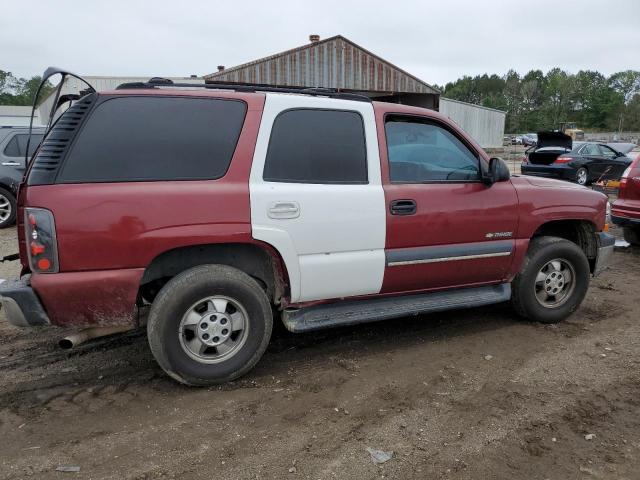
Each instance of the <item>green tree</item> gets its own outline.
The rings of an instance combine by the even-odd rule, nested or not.
[[[42,79],[40,76],[34,76],[29,79],[21,78],[16,78],[11,72],[0,70],[0,104],[5,105],[14,105],[31,106],[35,95]],[[54,87],[48,81],[40,95],[40,100],[47,97]]]

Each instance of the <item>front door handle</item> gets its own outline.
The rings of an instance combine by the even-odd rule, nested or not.
[[[390,203],[390,213],[393,215],[414,215],[417,210],[417,206],[415,200],[409,199],[400,199],[394,200]]]
[[[299,217],[300,213],[300,208],[298,203],[294,201],[282,201],[280,202],[275,202],[271,203],[268,209],[268,214],[269,218],[276,219],[291,219]]]
[[[21,163],[17,162],[9,161],[5,162],[2,162],[2,165],[5,166],[21,166]]]

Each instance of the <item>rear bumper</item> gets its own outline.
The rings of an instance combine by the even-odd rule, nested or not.
[[[629,217],[616,215],[612,213],[611,218],[612,223],[616,225],[624,227],[627,226],[633,226],[640,227],[640,218],[631,218]]]
[[[39,299],[29,284],[29,277],[19,280],[7,280],[0,283],[0,301],[2,308],[9,323],[15,326],[22,327],[50,325],[50,321]]]
[[[611,259],[614,251],[615,243],[615,236],[602,232],[597,232],[598,240],[598,246],[597,255],[594,267],[593,274],[594,277],[598,275],[608,267],[611,262]]]

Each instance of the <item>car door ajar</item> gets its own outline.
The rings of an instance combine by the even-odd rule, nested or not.
[[[377,115],[382,163],[383,184],[387,206],[386,266],[383,287],[383,293],[450,288],[500,282],[504,279],[513,259],[518,215],[518,202],[514,186],[508,181],[496,183],[489,187],[481,182],[481,155],[453,125],[440,119],[389,112]]]
[[[631,162],[629,158],[622,154],[620,154],[608,146],[600,144],[598,146],[601,152],[601,155],[603,159],[603,163],[605,167],[603,173],[603,178],[609,180],[616,180],[620,178],[625,170]]]

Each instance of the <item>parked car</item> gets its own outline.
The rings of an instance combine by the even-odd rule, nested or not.
[[[16,198],[17,188],[21,181],[25,171],[25,156],[29,134],[28,127],[12,127],[0,126],[0,228],[5,228],[15,223],[16,209]],[[29,156],[31,156],[43,138],[44,128],[34,128],[29,143]]]
[[[522,145],[523,143],[523,135],[516,135],[512,137],[512,145]]]
[[[522,136],[522,144],[526,146],[533,146],[537,144],[537,134],[533,133],[529,133]]]
[[[611,218],[613,223],[622,227],[625,239],[630,243],[637,246],[640,245],[640,156],[636,155],[632,162],[622,175],[618,192],[618,197],[612,205]]]
[[[607,196],[564,182],[520,176],[511,178],[506,163],[489,155],[451,120],[432,110],[392,103],[372,102],[370,98],[322,89],[302,90],[208,84],[195,88],[158,80],[121,86],[117,90],[86,95],[69,108],[47,134],[20,189],[18,234],[23,278],[0,284],[0,294],[8,321],[19,326],[53,325],[132,329],[146,322],[151,352],[170,377],[189,385],[205,385],[232,380],[251,370],[267,348],[275,315],[293,333],[457,308],[468,308],[511,300],[518,315],[550,324],[568,317],[583,302],[591,276],[601,272],[613,251],[613,237],[604,232]]]
[[[521,173],[528,175],[562,179],[576,182],[582,186],[598,180],[612,180],[619,179],[632,160],[623,154],[602,143],[588,142],[572,142],[571,137],[561,132],[554,131],[552,132],[539,132],[537,145],[527,150],[521,166]]]

